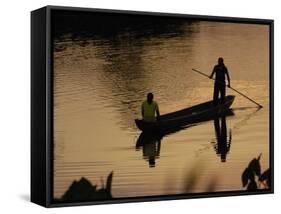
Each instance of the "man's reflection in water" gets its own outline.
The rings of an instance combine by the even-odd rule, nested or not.
[[[231,129],[229,131],[229,138],[227,141],[228,136],[227,135],[227,131],[226,120],[225,116],[221,116],[223,117],[218,117],[214,119],[214,124],[216,136],[217,141],[214,147],[215,150],[217,155],[221,157],[221,162],[226,162],[226,157],[228,153],[230,150],[231,142],[232,138]]]
[[[143,154],[143,158],[148,161],[149,167],[155,167],[156,165],[156,158],[157,160],[160,156],[161,141],[161,137],[150,135],[149,135],[142,133],[137,140],[136,149],[138,149],[142,148]]]

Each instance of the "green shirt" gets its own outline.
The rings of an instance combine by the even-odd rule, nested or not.
[[[147,100],[142,103],[143,117],[143,119],[146,121],[156,121],[156,116],[155,118],[156,111],[160,111],[159,110],[157,102],[153,101],[152,102],[150,105],[147,101]]]

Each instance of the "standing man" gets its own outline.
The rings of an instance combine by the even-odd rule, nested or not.
[[[142,103],[141,110],[142,116],[144,121],[151,122],[155,122],[156,120],[155,113],[159,118],[160,114],[158,105],[156,101],[153,101],[153,95],[152,93],[148,93],[147,96],[147,100],[146,100]]]
[[[229,74],[227,68],[224,64],[224,61],[222,57],[221,57],[219,58],[218,59],[218,64],[214,66],[212,73],[209,77],[211,79],[212,79],[214,74],[216,75],[215,78],[214,91],[213,95],[213,99],[214,105],[218,105],[219,101],[219,92],[220,94],[220,98],[223,104],[225,100],[225,85],[226,87],[225,80],[225,75],[227,76],[228,84],[227,86],[230,87],[230,79]]]

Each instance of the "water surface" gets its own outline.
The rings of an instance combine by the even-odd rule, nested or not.
[[[159,32],[133,28],[129,28],[109,36],[93,36],[86,33],[81,35],[63,34],[54,40],[54,196],[59,199],[73,181],[85,177],[100,187],[110,172],[114,171],[112,190],[113,197],[127,197],[213,191],[243,190],[241,182],[241,174],[251,159],[262,153],[261,160],[262,170],[269,168],[269,27],[265,25],[206,22],[187,22],[177,26],[169,26]],[[212,81],[192,71],[194,67],[209,75],[219,56],[223,56],[230,73],[232,86],[265,107],[256,112],[255,105],[227,88],[227,94],[237,95],[232,107],[235,115],[226,118],[225,125],[228,142],[231,134],[231,142],[226,145],[218,145],[216,134],[216,121],[205,122],[166,136],[154,143],[143,146],[135,146],[141,133],[134,124],[134,119],[140,117],[140,106],[147,93],[152,91],[159,105],[161,114],[167,113],[207,101],[212,99],[213,85]],[[196,182],[191,186],[187,186],[195,176]],[[219,153],[222,147],[225,152],[224,157]]]

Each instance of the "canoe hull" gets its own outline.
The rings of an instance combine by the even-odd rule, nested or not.
[[[211,101],[204,103],[188,108],[175,112],[167,114],[160,116],[156,122],[146,122],[142,120],[136,119],[135,121],[136,125],[141,131],[146,132],[164,132],[182,127],[196,123],[207,121],[219,116],[224,116],[222,115],[228,116],[234,113],[229,109],[232,104],[234,100],[235,96],[228,95],[225,99],[225,103],[215,106],[213,105],[213,101]]]

